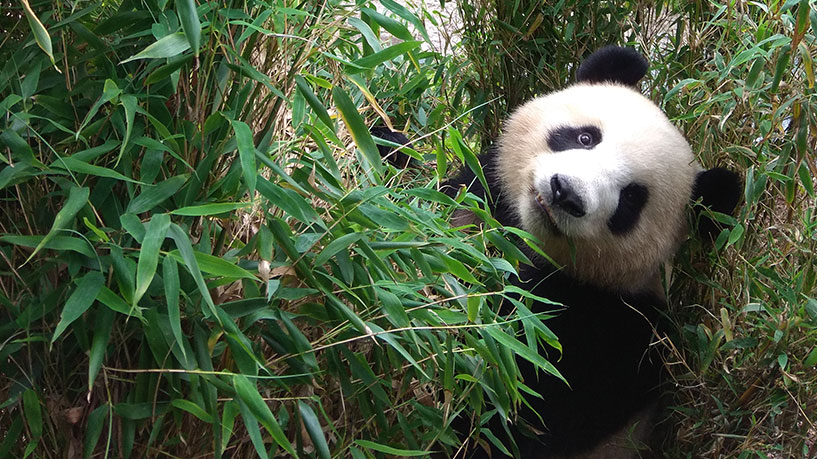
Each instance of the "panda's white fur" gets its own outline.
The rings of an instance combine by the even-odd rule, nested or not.
[[[496,154],[496,173],[508,204],[519,220],[520,226],[544,242],[544,250],[577,279],[618,290],[638,291],[655,286],[660,265],[671,257],[687,233],[685,211],[690,199],[695,176],[701,169],[685,139],[656,105],[633,89],[619,84],[580,84],[534,99],[517,109],[506,123]],[[620,190],[630,182],[642,182],[649,190],[650,196],[635,227],[624,235],[612,234],[606,224],[618,205]],[[545,214],[538,208],[537,197],[546,205],[552,200],[548,179],[555,174],[571,177],[584,202],[586,215],[578,218],[554,206],[548,206],[549,213],[561,234],[551,231]],[[582,126],[594,125],[603,133],[600,143],[591,149],[572,149],[556,152],[549,150],[547,137],[553,130],[563,126]]]

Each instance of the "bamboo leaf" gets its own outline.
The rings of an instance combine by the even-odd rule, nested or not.
[[[126,116],[126,132],[121,144],[119,158],[117,159],[117,163],[124,153],[130,139],[133,127],[137,105],[137,99],[132,95],[128,94],[120,96],[120,103],[124,108]]]
[[[200,271],[218,277],[237,279],[245,279],[256,280],[256,276],[250,272],[238,266],[234,263],[218,257],[198,251],[194,251],[194,256]],[[177,261],[184,262],[184,256],[178,251],[174,250],[167,254],[177,259]]]
[[[86,205],[90,193],[90,189],[86,187],[71,187],[66,202],[57,214],[50,230],[42,240],[37,245],[32,253],[26,260],[24,264],[28,263],[49,241],[55,237],[60,230],[66,228],[82,207]]]
[[[108,417],[110,409],[109,405],[105,404],[102,404],[92,411],[87,420],[83,452],[83,458],[86,459],[90,458],[97,444],[103,430],[104,424]]]
[[[27,424],[28,424],[33,440],[38,440],[42,435],[42,410],[39,399],[35,390],[29,387],[23,394],[23,408]]]
[[[298,405],[299,411],[307,431],[317,451],[318,455],[321,459],[330,459],[331,456],[327,442],[319,421],[311,407],[307,404],[299,400]]]
[[[390,455],[398,456],[411,457],[426,456],[429,454],[427,451],[413,450],[400,449],[377,443],[372,441],[359,439],[360,440],[355,440],[355,444],[368,449]]]
[[[199,20],[198,14],[194,0],[176,0],[176,5],[180,22],[185,35],[193,51],[195,56],[199,56],[199,51],[201,39],[201,24]]]
[[[315,259],[314,264],[316,266],[320,266],[327,262],[334,255],[341,250],[347,249],[364,236],[364,233],[358,232],[348,234],[344,235],[334,240],[325,247]]]
[[[515,338],[510,336],[505,333],[497,326],[487,326],[480,329],[496,340],[500,344],[510,349],[514,354],[527,360],[548,373],[566,382],[564,378],[556,368],[542,356],[537,352],[531,349],[523,344]]]
[[[384,62],[389,61],[414,49],[420,46],[422,42],[418,41],[407,41],[389,47],[376,53],[363,57],[352,62],[353,66],[346,67],[346,73],[351,74],[358,73],[367,69],[371,69]]]
[[[142,182],[138,181],[119,173],[112,169],[94,165],[80,160],[73,157],[66,157],[54,163],[54,167],[63,168],[76,173],[111,178],[138,184],[147,185]]]
[[[252,137],[252,133],[248,125],[241,121],[231,120],[231,124],[233,128],[236,137],[244,180],[249,190],[251,199],[255,194],[257,178],[257,171],[255,159],[256,151]]]
[[[171,215],[190,216],[207,216],[221,214],[234,211],[238,209],[249,207],[251,203],[233,202],[229,202],[225,203],[214,203],[190,206],[183,207],[170,212]]]
[[[202,408],[198,405],[191,401],[183,399],[175,399],[171,402],[171,406],[184,410],[201,420],[208,423],[213,423],[213,417]]]
[[[238,403],[241,415],[247,432],[259,458],[266,459],[269,457],[258,425],[259,423],[257,417],[253,415],[246,403],[242,402],[240,398],[235,400]]]
[[[187,180],[188,176],[185,174],[174,176],[154,186],[142,186],[142,193],[135,197],[129,204],[126,213],[137,214],[149,211],[175,194]]]
[[[89,356],[88,384],[86,389],[90,392],[93,388],[93,384],[102,365],[108,343],[112,333],[112,328],[115,315],[114,311],[109,308],[106,307],[97,309],[95,316],[95,320],[93,330],[93,338]]]
[[[167,303],[168,315],[172,334],[185,359],[187,359],[186,350],[183,339],[183,333],[181,327],[181,320],[179,303],[180,285],[177,262],[171,256],[166,256],[163,260],[163,274],[164,290]]]
[[[141,59],[168,58],[176,56],[191,48],[190,43],[182,31],[165,36],[154,43],[150,45],[140,52],[119,63],[122,64],[136,60]]]
[[[171,223],[168,234],[174,241],[188,270],[193,277],[196,284],[208,308],[212,318],[220,321],[216,308],[203,277],[200,269],[189,238],[178,225]]]
[[[341,116],[355,143],[360,150],[370,166],[374,168],[378,175],[382,175],[384,168],[378,149],[356,107],[345,91],[340,86],[336,86],[332,89],[333,99]]]
[[[154,277],[158,261],[159,254],[161,246],[165,238],[170,222],[170,217],[166,214],[157,214],[153,216],[148,224],[139,254],[136,278],[136,287],[133,298],[132,304],[135,306],[147,290]]]
[[[66,302],[61,313],[60,320],[56,327],[50,343],[53,345],[54,341],[64,332],[66,328],[84,313],[93,303],[104,284],[105,279],[101,272],[97,271],[91,271],[80,279],[76,288]]]
[[[52,64],[55,64],[51,40],[49,33],[32,9],[28,0],[21,0],[25,14],[37,44],[48,56]]]
[[[236,393],[243,403],[245,403],[251,412],[267,430],[276,442],[279,445],[294,457],[297,456],[292,446],[282,430],[275,417],[254,384],[249,381],[246,376],[236,374],[233,378],[233,383]]]
[[[320,101],[314,93],[309,85],[300,74],[295,77],[296,86],[302,94],[311,108],[322,122],[330,129],[334,130],[334,124],[325,106]]]

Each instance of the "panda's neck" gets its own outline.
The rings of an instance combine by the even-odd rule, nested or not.
[[[603,257],[586,250],[580,250],[572,251],[564,246],[549,246],[544,250],[559,266],[554,266],[551,262],[541,257],[536,257],[536,264],[542,267],[547,267],[558,270],[563,274],[584,284],[595,286],[613,292],[628,294],[651,294],[665,299],[665,294],[661,281],[660,270],[661,260],[634,260],[621,257]]]

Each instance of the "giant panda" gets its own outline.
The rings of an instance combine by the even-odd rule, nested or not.
[[[535,304],[537,311],[556,311],[545,324],[558,336],[563,352],[540,348],[570,384],[534,370],[520,358],[518,363],[526,385],[540,393],[542,398],[526,397],[527,403],[507,427],[496,421],[489,426],[492,433],[519,457],[663,457],[649,440],[658,416],[662,360],[650,350],[665,302],[659,272],[689,234],[687,211],[695,201],[723,213],[732,212],[742,192],[738,175],[721,167],[703,171],[685,138],[655,104],[638,92],[636,84],[647,73],[648,62],[632,48],[607,46],[590,55],[577,69],[577,82],[566,88],[531,100],[513,111],[494,147],[480,158],[489,187],[486,191],[467,167],[442,187],[453,197],[464,187],[490,204],[495,217],[503,224],[519,227],[536,236],[553,262],[541,258],[519,270],[518,284],[536,295],[565,305],[562,311],[549,304]],[[498,457],[502,455],[483,434],[480,441],[458,451],[461,457]],[[453,424],[464,437],[470,425],[461,418]],[[699,225],[706,232],[715,231],[712,222]]]

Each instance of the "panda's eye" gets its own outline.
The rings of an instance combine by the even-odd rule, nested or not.
[[[578,143],[586,147],[591,146],[593,143],[593,137],[590,133],[586,132],[583,132],[579,134],[577,139]]]

